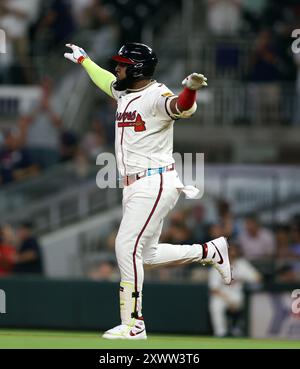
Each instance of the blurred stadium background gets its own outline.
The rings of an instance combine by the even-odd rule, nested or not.
[[[0,255],[0,288],[6,292],[6,314],[0,314],[0,326],[27,328],[110,329],[118,320],[117,300],[119,275],[114,254],[114,240],[121,216],[121,189],[98,189],[95,180],[97,172],[96,157],[100,152],[113,152],[115,105],[93,86],[82,68],[68,64],[63,57],[65,42],[72,42],[85,48],[92,59],[102,66],[112,69],[109,58],[126,41],[143,42],[153,46],[159,58],[156,79],[162,81],[175,92],[180,89],[182,78],[196,70],[207,76],[209,86],[199,94],[198,110],[191,120],[176,123],[174,152],[205,153],[205,194],[201,200],[180,202],[165,224],[161,240],[175,243],[199,243],[224,234],[236,243],[241,253],[262,275],[260,284],[244,285],[245,305],[241,312],[240,334],[256,338],[277,337],[292,339],[300,339],[300,318],[291,309],[291,292],[300,286],[300,54],[292,52],[292,31],[300,28],[300,4],[299,0],[125,0],[0,0],[0,29],[5,31],[6,41],[0,55],[0,207],[1,236]],[[209,306],[210,292],[208,287],[209,269],[193,265],[177,268],[161,269],[146,273],[144,308],[149,332],[213,334]],[[28,259],[19,251],[22,247],[33,252]]]

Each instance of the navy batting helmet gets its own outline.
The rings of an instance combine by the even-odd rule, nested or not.
[[[144,44],[138,43],[125,43],[120,49],[117,55],[112,57],[113,60],[119,63],[128,64],[127,70],[126,72],[128,76],[134,79],[138,79],[149,78],[153,76],[158,60],[155,53],[151,48]]]

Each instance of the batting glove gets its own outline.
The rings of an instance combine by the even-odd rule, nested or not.
[[[81,48],[75,45],[71,44],[66,44],[66,46],[72,49],[72,53],[66,53],[65,52],[64,57],[75,63],[80,64],[88,57],[87,53]]]
[[[206,84],[207,79],[204,75],[196,73],[192,73],[182,81],[182,85],[192,90],[197,90],[204,86],[207,86],[207,82]]]

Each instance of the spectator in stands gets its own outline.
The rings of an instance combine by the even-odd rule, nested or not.
[[[72,162],[74,170],[76,174],[78,179],[83,179],[83,180],[87,178],[90,172],[89,170],[90,168],[90,164],[89,159],[86,153],[79,147],[76,151],[75,155]]]
[[[111,123],[115,121],[115,116],[116,104],[115,100],[110,98],[110,99],[107,98],[100,105],[100,108],[97,109],[94,115],[93,119],[99,126],[103,127],[103,128],[107,142],[110,146],[114,144],[115,134],[115,126]]]
[[[95,30],[98,30],[110,22],[111,18],[107,8],[106,7],[101,0],[90,0],[89,2],[89,6],[86,6],[85,9],[87,14],[88,24],[87,23],[88,28]]]
[[[224,285],[222,279],[214,267],[209,270],[209,280],[208,282],[210,294],[209,308],[213,329],[214,335],[219,337],[228,336],[233,336],[242,335],[243,331],[243,328],[240,322],[244,308],[244,295],[243,290],[245,283],[259,283],[261,280],[261,276],[256,270],[245,258],[241,256],[238,245],[231,243],[229,250],[233,271],[233,280],[231,286]],[[229,324],[228,314],[230,315],[232,325]]]
[[[177,210],[171,214],[168,227],[161,235],[161,242],[165,243],[182,244],[193,244],[192,237],[192,233],[188,226],[186,222],[187,220],[187,216],[185,212],[181,210]]]
[[[64,45],[68,39],[71,39],[75,29],[75,24],[72,12],[72,0],[52,0],[50,1],[43,2],[43,6],[42,13],[36,27],[35,35],[36,39],[35,41],[38,46],[38,51],[39,55],[48,55],[51,50],[59,45]]]
[[[239,234],[238,239],[240,246],[244,256],[248,259],[253,261],[256,260],[269,259],[273,257],[275,253],[275,240],[272,232],[265,228],[260,225],[259,221],[255,215],[251,215],[246,218],[245,223],[245,229]]]
[[[195,243],[202,243],[206,242],[208,236],[207,235],[207,229],[205,208],[203,204],[200,203],[198,204],[189,210],[188,214],[187,223],[189,227],[192,231],[192,237]]]
[[[78,138],[76,134],[71,131],[64,131],[61,136],[60,151],[60,160],[61,162],[65,162],[74,159],[76,156],[78,148]]]
[[[88,272],[88,277],[89,277],[94,280],[99,281],[103,281],[118,282],[120,277],[119,274],[118,269],[116,265],[117,264],[112,261],[106,260],[102,260],[102,261],[94,263]]]
[[[209,233],[209,238],[212,237],[213,237],[213,239],[223,236],[223,227],[218,223],[214,223],[209,226],[208,235]]]
[[[109,58],[113,51],[117,46],[118,41],[119,37],[119,30],[121,19],[118,19],[118,22],[115,22],[112,16],[113,12],[109,10],[108,6],[104,5],[101,0],[93,0],[91,5],[88,10],[88,17],[89,23],[88,27],[93,31],[93,36],[91,45],[91,49],[93,53],[94,58],[98,58],[103,60],[103,58]],[[106,47],[104,48],[99,47],[99,45],[106,45]],[[112,2],[109,6],[113,6]]]
[[[259,29],[260,28],[263,21],[263,15],[267,5],[268,1],[269,0],[255,0],[257,1],[249,0],[241,0],[242,11],[243,19],[248,23],[250,30],[256,33]]]
[[[275,276],[277,284],[278,283],[292,283],[299,282],[300,280],[300,276],[298,276],[293,267],[291,264],[284,264],[275,271]]]
[[[233,215],[230,208],[230,205],[227,201],[220,199],[217,204],[219,221],[220,224],[223,229],[223,236],[227,237],[228,238],[230,237],[235,238],[237,235],[237,231],[238,233],[237,227],[235,224]]]
[[[238,228],[236,224],[228,202],[222,199],[221,199],[216,202],[216,206],[217,212],[216,221],[209,226],[208,231],[208,235],[205,239],[212,237],[213,239],[219,237],[224,236],[228,238],[235,238],[238,234]]]
[[[29,222],[25,222],[20,225],[18,229],[17,236],[18,247],[14,262],[15,262],[14,273],[19,274],[43,274],[43,269],[42,252],[39,243],[33,233],[33,224]]]
[[[0,149],[0,184],[5,184],[16,181],[22,180],[38,173],[38,169],[31,159],[30,154],[28,150],[22,146],[22,140],[21,136],[17,130],[10,129],[3,132],[4,140],[4,145]]]
[[[85,134],[82,139],[80,144],[80,148],[84,151],[88,158],[94,162],[98,155],[100,153],[104,151],[106,143],[106,139],[105,132],[104,128],[100,121],[94,120],[91,125],[91,127],[89,131],[85,133]]]
[[[37,165],[42,169],[46,168],[59,162],[60,137],[61,133],[60,130],[62,121],[59,115],[54,110],[51,105],[52,82],[50,78],[45,77],[42,81],[41,85],[42,89],[42,96],[38,106],[30,113],[26,116],[22,118],[21,125],[25,127],[24,131],[25,143],[31,157],[32,162]]]
[[[73,18],[76,24],[77,28],[88,28],[89,22],[90,9],[93,6],[94,0],[72,0],[71,7],[72,5],[72,12]]]
[[[253,52],[251,56],[250,63],[250,80],[256,82],[261,82],[267,83],[278,82],[284,78],[286,71],[286,65],[280,52],[278,45],[278,39],[276,39],[272,30],[268,29],[262,29],[258,35],[255,43]]]
[[[276,229],[275,238],[276,236],[276,259],[279,260],[288,258],[292,255],[289,249],[290,245],[290,227],[287,225],[282,225]]]
[[[36,18],[39,6],[39,0],[0,0],[0,28],[6,31],[8,47],[13,56],[12,60],[10,61],[13,68],[10,72],[10,77],[14,83],[28,83],[32,82],[32,77],[30,69],[29,49],[28,34],[28,30],[31,22]]]
[[[240,27],[241,17],[241,9],[240,0],[207,0],[207,20],[208,28],[214,35],[221,36],[231,36],[237,34]]]
[[[279,111],[280,93],[280,86],[278,83],[282,78],[285,71],[285,66],[279,52],[278,46],[270,29],[263,29],[258,35],[250,60],[249,74],[248,79],[252,82],[249,87],[250,100],[251,108],[251,112],[258,124],[264,124],[275,121],[278,122],[280,117]]]
[[[14,244],[14,235],[12,227],[7,224],[0,227],[0,277],[6,276],[11,274],[13,269],[16,251]]]

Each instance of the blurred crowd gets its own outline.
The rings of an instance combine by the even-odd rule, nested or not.
[[[33,224],[29,222],[23,222],[15,227],[5,224],[0,227],[0,277],[19,274],[26,275],[43,275],[44,271],[42,251],[38,241],[34,233]]]
[[[53,85],[52,80],[48,77],[44,77],[41,83],[41,97],[35,106],[32,106],[28,113],[20,117],[18,123],[13,127],[0,128],[0,187],[15,182],[38,175],[43,171],[57,164],[67,162],[73,162],[79,176],[84,176],[88,171],[89,165],[94,164],[98,154],[104,151],[109,151],[113,144],[114,136],[114,128],[113,124],[115,111],[114,101],[110,99],[105,103],[96,108],[91,115],[91,119],[85,134],[79,135],[72,131],[63,127],[61,118],[53,106],[51,99]]]
[[[0,187],[32,177],[60,163],[72,162],[80,177],[85,176],[90,164],[94,165],[96,156],[103,151],[109,151],[113,148],[115,104],[111,99],[96,102],[85,131],[79,134],[63,126],[62,117],[52,103],[55,89],[55,80],[35,73],[44,57],[57,52],[57,46],[63,48],[64,43],[76,37],[82,31],[93,32],[109,28],[114,29],[119,36],[119,42],[141,39],[144,26],[150,14],[160,14],[155,25],[159,27],[159,18],[171,16],[169,9],[170,1],[147,0],[138,6],[134,0],[48,0],[0,0],[0,28],[7,32],[6,53],[0,56],[0,83],[32,84],[38,82],[42,90],[40,100],[12,126],[0,127]],[[272,110],[273,118],[277,119],[274,106],[284,105],[284,98],[277,82],[282,81],[295,81],[298,72],[296,102],[300,100],[300,56],[291,52],[291,31],[299,27],[300,3],[296,0],[204,0],[203,4],[206,10],[204,31],[213,40],[218,39],[215,62],[217,70],[232,68],[236,70],[242,55],[241,43],[233,42],[245,35],[252,35],[254,41],[249,60],[247,71],[239,77],[252,84],[251,91],[253,104],[252,111],[257,113],[256,119],[265,121],[264,113]],[[256,217],[249,217],[242,225],[236,221],[228,208],[219,209],[219,220],[212,224],[205,224],[205,208],[198,206],[192,209],[174,212],[162,235],[161,241],[175,243],[199,243],[223,234],[235,241],[243,255],[261,268],[265,277],[274,273],[274,261],[287,260],[286,264],[278,266],[276,270],[282,279],[291,279],[297,271],[299,252],[299,222],[270,229],[263,228]],[[180,271],[195,279],[200,270],[189,267]],[[300,123],[300,104],[296,103],[295,123]],[[161,270],[160,278],[171,278],[173,271]],[[182,11],[179,1],[173,2],[172,11]],[[234,40],[228,44],[223,40]]]
[[[24,83],[30,84],[36,82],[39,76],[35,71],[39,69],[41,61],[45,62],[50,55],[61,51],[65,43],[75,38],[83,32],[91,32],[91,38],[97,38],[97,32],[107,29],[111,32],[116,33],[118,40],[117,44],[121,44],[126,41],[141,41],[145,26],[151,23],[153,30],[161,31],[166,21],[177,13],[182,11],[181,0],[172,1],[146,0],[142,4],[133,0],[51,0],[47,1],[35,0],[0,0],[0,29],[6,30],[6,54],[1,55],[0,62],[0,83]],[[248,73],[242,77],[251,81],[268,82],[282,80],[295,80],[298,61],[291,51],[291,34],[293,30],[299,28],[300,6],[298,0],[203,0],[202,6],[205,12],[204,27],[198,31],[214,40],[214,36],[224,38],[233,38],[229,48],[220,42],[216,54],[216,68],[221,70],[230,67],[235,68],[243,57],[240,42],[235,44],[233,39],[240,40],[246,35],[250,35],[254,41]]]
[[[108,151],[113,147],[114,134],[112,124],[114,117],[114,103],[108,99],[104,101],[96,101],[85,131],[78,134],[64,127],[61,113],[57,112],[52,103],[52,97],[55,92],[55,75],[49,77],[34,72],[41,63],[48,67],[47,57],[52,53],[62,55],[61,50],[57,50],[58,45],[62,50],[65,42],[77,37],[78,32],[91,31],[91,37],[97,39],[94,32],[109,28],[110,32],[116,31],[119,36],[119,43],[123,42],[122,38],[139,41],[142,36],[143,24],[150,14],[165,14],[168,1],[162,6],[157,0],[148,0],[138,6],[131,0],[106,1],[96,0],[54,0],[43,2],[39,0],[0,0],[0,28],[6,31],[6,53],[0,56],[0,83],[7,84],[40,84],[42,92],[41,100],[14,124],[0,125],[0,186],[9,183],[33,176],[53,165],[67,161],[73,161],[80,175],[85,175],[90,160],[94,159],[104,149]],[[267,126],[272,121],[294,124],[300,124],[300,53],[294,55],[291,50],[291,31],[299,27],[300,3],[294,0],[283,1],[273,0],[207,0],[202,3],[206,10],[204,35],[206,31],[216,47],[215,57],[216,70],[220,72],[230,69],[240,71],[239,64],[247,60],[247,67],[238,77],[248,83],[249,116],[254,115],[257,122]],[[242,43],[227,40],[239,40],[241,35],[253,35],[254,40],[249,57],[244,57]],[[292,95],[295,103],[291,102],[291,96],[283,91],[278,81],[298,81]],[[295,106],[292,116],[287,113],[291,104]],[[180,11],[180,1],[172,4]]]
[[[100,31],[107,29],[111,32],[119,35],[120,42],[127,41],[140,41],[143,28],[148,19],[157,12],[160,17],[152,19],[152,23],[172,15],[166,10],[171,1],[167,0],[161,3],[157,0],[145,0],[142,4],[132,0],[49,0],[45,1],[39,0],[0,0],[0,28],[6,31],[6,54],[0,58],[0,83],[24,83],[30,84],[36,82],[39,76],[37,75],[41,61],[46,62],[52,54],[62,50],[65,43],[75,38],[80,34],[92,32],[93,38],[97,38]],[[180,0],[172,1],[172,5],[180,3]]]
[[[247,91],[247,103],[249,112],[245,116],[237,118],[237,124],[247,124],[253,120],[259,125],[269,126],[275,123],[281,125],[300,125],[300,84],[300,53],[293,52],[291,46],[293,42],[292,33],[295,29],[300,29],[300,3],[296,0],[207,0],[207,12],[206,23],[210,38],[215,44],[215,65],[216,81],[223,77],[245,83]]]
[[[229,205],[226,201],[222,200],[217,202],[215,221],[209,223],[204,204],[199,204],[191,208],[174,210],[166,221],[159,243],[186,244],[204,243],[210,240],[223,236],[227,237],[235,252],[235,256],[247,260],[261,275],[262,281],[266,283],[276,282],[281,283],[291,283],[300,281],[300,217],[296,216],[287,224],[276,225],[272,227],[263,225],[255,214],[250,214],[243,219],[237,220],[232,213]],[[169,281],[182,279],[196,282],[207,281],[209,268],[201,268],[196,263],[184,266],[168,267],[147,271],[146,278],[162,281]],[[114,274],[118,269],[114,258],[114,242],[117,232],[117,225],[105,242],[102,242],[98,251],[109,257],[109,265],[115,264]],[[106,260],[101,260],[101,265]]]
[[[167,219],[159,243],[184,244],[202,244],[210,240],[223,236],[227,237],[232,248],[233,258],[242,258],[246,260],[260,273],[262,281],[266,283],[292,283],[300,281],[300,215],[295,217],[287,224],[279,224],[272,227],[263,225],[255,214],[250,214],[245,218],[237,220],[231,212],[229,204],[223,200],[219,200],[216,206],[216,215],[213,222],[209,222],[205,205],[201,204],[188,208],[174,210]],[[115,280],[119,277],[114,250],[118,226],[117,222],[111,232],[106,236],[102,234],[97,245],[93,245],[93,250],[81,250],[83,260],[87,260],[83,268],[86,276],[95,279]],[[14,272],[15,255],[26,238],[35,239],[33,225],[27,221],[15,227],[6,224],[0,227],[0,275],[6,275]],[[148,271],[145,279],[163,281],[182,280],[199,282],[208,281],[209,275],[209,268],[203,268],[196,264],[191,264],[184,266],[166,267]]]
[[[35,0],[0,0],[0,28],[6,31],[6,53],[0,58],[0,81],[3,83],[31,84],[37,81],[39,77],[37,71],[40,65],[41,61],[46,62],[53,52],[57,52],[58,47],[60,51],[65,43],[74,37],[77,31],[83,29],[87,31],[93,29],[98,30],[113,22],[108,8],[99,0],[51,0],[47,1]]]

